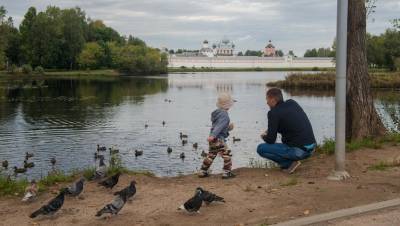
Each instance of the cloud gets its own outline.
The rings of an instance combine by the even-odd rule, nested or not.
[[[249,49],[259,50],[263,48],[270,39],[276,47],[285,51],[294,50],[297,55],[302,55],[306,49],[331,46],[336,30],[336,1],[306,0],[173,0],[98,0],[94,1],[74,0],[3,0],[0,4],[4,5],[18,26],[27,10],[32,5],[42,12],[49,5],[56,5],[62,8],[80,6],[90,18],[103,20],[123,35],[132,35],[142,38],[150,45],[157,47],[196,49],[201,48],[201,42],[205,39],[215,42],[226,36],[235,42],[238,51]],[[390,20],[399,17],[400,5],[399,0],[377,1],[377,7],[368,22],[367,31],[376,34],[382,33],[387,28],[391,26]]]

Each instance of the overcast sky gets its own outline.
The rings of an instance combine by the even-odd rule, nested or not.
[[[62,8],[80,6],[91,19],[100,19],[121,33],[127,35],[131,34],[145,40],[149,45],[156,47],[199,49],[203,40],[207,39],[211,43],[216,42],[226,36],[235,43],[238,51],[249,49],[259,50],[263,48],[270,38],[277,48],[283,49],[285,53],[292,48],[297,55],[302,55],[306,49],[317,47],[330,47],[335,36],[336,28],[336,0],[184,0],[59,0],[55,1],[45,0],[1,0],[0,5],[4,5],[8,11],[8,15],[13,17],[17,27],[30,6],[34,6],[40,11],[44,10],[49,5],[55,5]],[[400,0],[378,0],[376,11],[368,21],[368,32],[376,34],[382,33],[386,28],[391,26],[389,20],[400,17]]]

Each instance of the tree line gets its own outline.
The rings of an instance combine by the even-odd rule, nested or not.
[[[4,6],[0,6],[0,70],[6,69],[10,70],[23,65],[35,68],[39,67],[56,70],[63,69],[71,70],[82,69],[117,69],[124,73],[139,74],[151,74],[166,73],[168,63],[166,54],[162,54],[158,49],[148,47],[145,42],[138,38],[131,36],[127,37],[121,35],[114,29],[105,25],[101,20],[93,20],[87,17],[84,11],[77,7],[65,9],[49,5],[46,10],[38,13],[35,7],[30,7],[24,16],[19,28],[15,28],[12,17],[7,17],[7,12]]]
[[[367,58],[368,66],[374,68],[387,68],[393,70],[400,70],[400,19],[396,19],[392,21],[393,25],[393,28],[386,29],[386,31],[379,35],[374,35],[367,33],[365,41],[366,43],[367,54]],[[336,45],[334,41],[332,48],[309,49],[305,52],[304,57],[335,57],[336,53],[335,47]]]

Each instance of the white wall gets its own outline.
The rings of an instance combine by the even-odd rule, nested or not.
[[[194,67],[199,68],[199,67],[222,68],[254,68],[258,67],[263,68],[309,68],[316,67],[327,68],[331,68],[335,67],[335,64],[333,58],[301,58],[281,57],[254,57],[244,56],[222,57],[183,57],[169,56],[169,67],[179,67],[184,66],[189,68]]]

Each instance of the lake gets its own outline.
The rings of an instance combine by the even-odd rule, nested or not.
[[[232,147],[234,168],[249,166],[250,162],[259,159],[255,149],[261,141],[259,136],[267,127],[267,114],[268,108],[265,100],[266,82],[283,79],[289,72],[220,72],[214,73],[172,74],[168,76],[152,77],[110,77],[88,78],[83,77],[30,79],[0,79],[0,161],[7,159],[12,166],[22,167],[26,151],[34,153],[32,160],[37,165],[22,177],[39,178],[51,170],[50,158],[57,158],[56,168],[65,171],[87,168],[95,165],[94,154],[97,144],[118,148],[124,165],[129,169],[150,171],[159,176],[170,176],[193,173],[198,170],[202,162],[200,153],[208,147],[206,140],[211,125],[210,114],[215,108],[217,93],[223,91],[230,92],[237,102],[229,112],[232,122],[236,125],[230,136],[242,138],[240,142],[233,143],[231,138],[227,143]],[[334,137],[334,92],[312,92],[305,90],[285,90],[283,97],[295,99],[309,116],[318,142]],[[387,127],[394,130],[399,130],[399,116],[400,108],[398,91],[374,91],[376,106]],[[222,167],[222,158],[217,158],[212,168],[214,172],[219,172]],[[179,136],[179,131],[189,136],[188,145],[182,146]],[[134,149],[144,150],[143,156],[135,157]],[[178,156],[183,152],[187,155],[183,162]],[[174,151],[168,156],[166,147],[171,147]],[[191,145],[196,142],[200,145],[196,151]],[[164,127],[162,121],[166,122]]]

